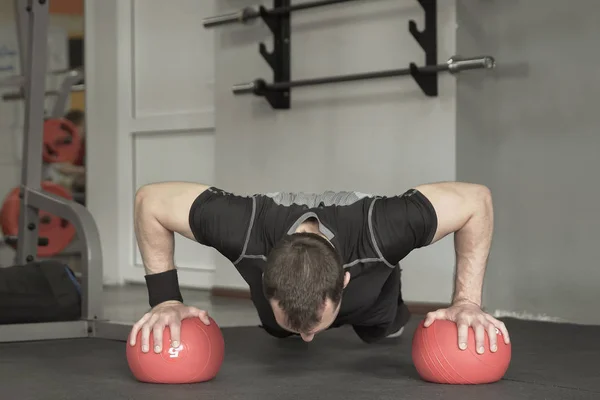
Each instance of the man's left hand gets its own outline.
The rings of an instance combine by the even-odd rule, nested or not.
[[[498,320],[486,313],[476,304],[467,302],[453,304],[447,308],[428,313],[423,326],[428,327],[436,320],[447,320],[455,322],[458,328],[458,340],[459,348],[463,350],[467,349],[467,343],[469,328],[472,327],[475,333],[476,350],[479,354],[483,354],[485,350],[485,335],[487,331],[489,337],[490,349],[493,353],[497,351],[497,333],[501,333],[506,344],[510,342],[508,331],[504,323]]]

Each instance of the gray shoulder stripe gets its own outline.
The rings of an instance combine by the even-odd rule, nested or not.
[[[383,262],[384,262],[384,260],[377,258],[367,258],[365,259],[357,259],[349,263],[343,265],[343,268],[348,268],[353,266],[359,263]],[[245,255],[241,258],[246,259],[260,259],[264,261],[267,261],[267,257],[264,255]]]
[[[295,193],[289,192],[283,192],[267,193],[266,196],[270,198],[278,205],[286,206],[297,205],[303,205],[309,208],[315,208],[322,204],[325,206],[348,206],[357,202],[366,197],[371,197],[371,195],[365,193],[359,192],[342,191],[338,192],[330,191],[326,191],[322,193],[313,193],[299,192]]]
[[[375,202],[379,199],[375,198],[371,203],[369,208],[368,215],[368,223],[371,239],[377,253],[377,254],[382,262],[383,261],[387,266],[391,268],[395,268],[395,266],[391,264],[384,258],[378,245],[375,238],[372,221],[372,214]]]
[[[247,250],[247,247],[249,242],[251,231],[252,230],[256,212],[256,199],[253,195],[252,200],[252,210],[251,217],[247,231],[247,232],[243,248],[241,253],[237,260],[233,263],[235,265],[239,263],[244,257]]]
[[[343,265],[343,268],[348,268],[360,263],[378,262],[382,262],[382,260],[377,258],[368,258],[366,259],[357,259],[349,263]]]
[[[267,257],[264,255],[244,255],[243,258],[246,259],[262,259],[263,261],[267,261]]]

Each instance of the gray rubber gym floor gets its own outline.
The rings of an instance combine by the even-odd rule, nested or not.
[[[560,400],[600,398],[600,369],[597,362],[600,357],[600,327],[564,325],[506,319],[513,343],[513,356],[510,368],[504,380],[490,385],[468,386],[451,386],[426,383],[420,380],[412,364],[410,355],[411,337],[418,321],[414,319],[409,325],[404,337],[372,345],[363,344],[350,329],[341,328],[320,334],[312,344],[296,339],[273,339],[259,328],[223,328],[227,353],[220,373],[214,381],[192,385],[159,385],[138,383],[131,375],[126,363],[124,342],[93,339],[84,339],[0,344],[0,399],[66,399],[144,399],[207,399],[224,400],[247,399],[309,399],[313,400],[438,399],[469,399],[502,400],[533,399]]]

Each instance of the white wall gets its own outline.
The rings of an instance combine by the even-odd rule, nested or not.
[[[383,194],[399,194],[414,185],[427,182],[455,179],[455,77],[440,74],[439,97],[427,98],[410,77],[312,87],[292,90],[292,110],[277,111],[270,108],[264,99],[251,96],[233,96],[231,85],[260,77],[271,80],[270,70],[258,52],[258,43],[265,40],[271,48],[270,33],[261,22],[250,26],[234,25],[216,29],[216,183],[224,189],[244,193],[288,191],[354,190]],[[408,31],[408,21],[412,18],[423,27],[423,11],[416,0],[379,0],[351,3],[300,12],[292,14],[292,79],[296,79],[407,67],[411,61],[423,64],[424,53]],[[454,264],[453,244],[449,238],[425,250],[414,251],[405,261],[406,298],[415,301],[448,301],[451,295]],[[455,1],[438,2],[438,56],[441,63],[455,52]],[[245,284],[231,265],[219,258],[215,285],[244,288]],[[218,1],[218,13],[231,12],[248,4],[245,0]]]
[[[89,141],[88,165],[89,209],[97,220],[102,240],[104,261],[104,279],[106,283],[144,282],[144,272],[135,241],[133,226],[133,201],[137,188],[146,183],[168,180],[214,181],[214,105],[213,101],[214,51],[212,33],[204,31],[199,21],[202,16],[213,13],[211,1],[178,0],[176,5],[159,0],[104,0],[86,2],[86,47],[88,131]],[[215,253],[178,236],[175,256],[183,286],[210,287],[213,281]]]

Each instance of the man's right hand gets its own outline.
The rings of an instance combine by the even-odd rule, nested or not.
[[[180,330],[181,320],[188,318],[199,318],[204,324],[209,325],[210,321],[209,316],[207,312],[194,307],[187,306],[178,301],[168,301],[157,305],[140,319],[133,327],[130,336],[130,345],[134,346],[139,332],[141,331],[141,344],[142,352],[149,352],[149,339],[151,332],[153,336],[154,350],[157,354],[162,351],[163,335],[164,328],[168,326],[170,330],[172,347],[178,347],[180,342]]]

